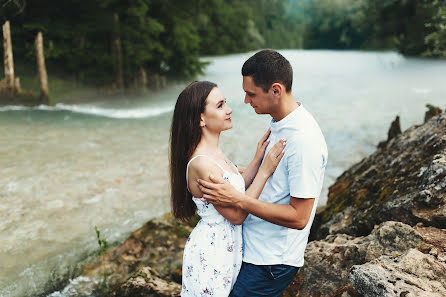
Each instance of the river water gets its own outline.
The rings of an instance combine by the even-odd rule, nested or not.
[[[170,122],[175,101],[186,82],[168,86],[164,91],[137,98],[124,98],[106,101],[100,98],[88,102],[81,96],[67,103],[51,107],[28,108],[17,106],[0,106],[0,297],[39,295],[75,270],[79,262],[92,255],[97,246],[94,227],[98,227],[110,243],[120,241],[151,218],[169,212],[168,165],[168,143]],[[319,51],[283,50],[282,54],[289,59],[294,69],[293,95],[316,117],[325,135],[329,151],[329,160],[320,205],[325,203],[329,185],[348,167],[374,151],[377,143],[387,137],[387,129],[396,115],[400,116],[403,130],[412,125],[422,123],[426,103],[446,108],[446,61],[406,58],[393,52]],[[237,164],[247,164],[255,151],[256,143],[268,127],[270,117],[256,115],[250,106],[242,104],[244,96],[240,71],[242,64],[253,53],[248,53],[202,59],[211,62],[201,78],[218,83],[233,111],[233,129],[222,134],[222,150]],[[70,293],[58,292],[51,296],[68,296]]]

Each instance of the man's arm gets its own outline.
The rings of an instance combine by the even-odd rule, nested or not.
[[[266,202],[262,201],[246,196],[237,203],[236,205],[242,209],[262,219],[275,224],[289,228],[301,230],[305,228],[311,215],[315,199],[313,198],[309,198],[305,199],[301,198],[290,197],[290,203],[286,205]]]
[[[199,180],[201,190],[205,199],[215,205],[230,205],[235,206],[260,218],[275,224],[294,229],[304,229],[310,218],[315,199],[313,198],[302,198],[290,197],[290,203],[286,205],[261,201],[248,195],[250,193],[244,194],[231,189],[221,178],[210,177],[210,181]]]
[[[286,144],[285,140],[281,140],[274,145],[266,156],[263,164],[257,173],[249,188],[246,190],[246,196],[256,200],[260,195],[267,180],[275,170],[284,155],[284,148]],[[202,198],[210,197],[211,194],[216,195],[212,189],[218,186],[219,190],[218,195],[226,198],[233,197],[238,197],[241,195],[245,195],[237,191],[229,182],[225,181],[220,177],[217,178],[213,177],[219,175],[207,174],[208,181],[204,180],[203,175],[207,171],[203,171],[197,178],[198,183],[192,186],[196,186]],[[246,218],[248,214],[246,211],[234,204],[235,200],[227,199],[225,203],[213,203],[213,199],[207,199],[207,201],[213,204],[220,213],[234,224],[242,224]],[[214,184],[211,182],[217,182],[218,184]]]

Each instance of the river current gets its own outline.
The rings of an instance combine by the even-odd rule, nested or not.
[[[187,82],[167,86],[165,90],[136,98],[122,98],[108,101],[100,98],[88,101],[80,97],[52,107],[38,107],[4,106],[0,110],[0,297],[31,296],[47,292],[53,284],[74,273],[79,264],[93,254],[97,246],[94,229],[95,225],[109,242],[120,242],[149,219],[170,212],[168,182],[168,144],[171,115],[177,96]],[[446,108],[446,61],[408,58],[392,52],[322,51],[282,50],[282,54],[291,61],[294,71],[293,94],[313,115],[319,123],[328,144],[329,158],[320,205],[325,203],[329,187],[343,171],[375,150],[378,142],[387,138],[387,129],[396,115],[400,115],[402,130],[423,121],[426,103]],[[210,63],[201,79],[216,82],[232,108],[233,129],[222,134],[222,149],[235,164],[247,164],[254,154],[257,141],[268,128],[270,118],[266,115],[256,115],[249,105],[243,103],[244,95],[240,70],[243,63],[253,52],[219,57],[202,58]],[[69,290],[54,293],[50,296],[70,296]]]

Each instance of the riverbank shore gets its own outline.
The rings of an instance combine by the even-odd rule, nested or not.
[[[50,75],[48,79],[49,83],[50,98],[49,105],[54,105],[58,103],[73,104],[85,103],[95,101],[99,98],[112,101],[127,98],[142,96],[163,90],[167,87],[167,80],[171,85],[181,81],[172,77],[168,79],[165,76],[156,74],[150,75],[144,85],[135,83],[125,88],[119,89],[113,84],[95,86],[82,83],[72,78],[57,75]],[[24,70],[26,66],[20,65],[19,69],[26,74],[20,76],[22,91],[19,93],[10,93],[0,88],[0,106],[23,106],[32,107],[44,104],[39,96],[40,92],[38,79],[35,75],[31,75],[29,70]]]
[[[317,214],[311,236],[313,240],[307,246],[305,264],[283,296],[411,296],[444,296],[446,292],[446,150],[446,112],[426,120],[425,124],[413,126],[402,133],[394,133],[371,155],[344,172],[330,188],[327,206]],[[78,296],[104,295],[123,296],[179,296],[181,279],[181,263],[184,244],[196,221],[189,224],[182,224],[174,220],[170,214],[150,221],[136,231],[122,244],[82,268],[81,278],[97,281],[93,287],[77,286]],[[76,287],[73,281],[70,288]]]

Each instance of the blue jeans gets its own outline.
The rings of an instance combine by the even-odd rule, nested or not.
[[[287,265],[256,265],[243,262],[241,269],[233,288],[229,296],[230,297],[255,297],[260,296],[277,297],[281,295],[291,282],[300,268]]]

